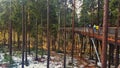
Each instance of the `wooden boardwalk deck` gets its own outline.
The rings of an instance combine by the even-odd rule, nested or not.
[[[97,29],[96,32],[95,31],[94,33],[92,28],[84,27],[79,27],[81,28],[77,27],[74,29],[74,32],[82,35],[87,36],[98,39],[98,40],[102,40],[103,36],[102,35],[102,26],[99,30],[99,33]],[[120,29],[119,27],[118,32],[117,41],[115,41],[115,31],[116,27],[109,27],[108,30],[108,43],[116,44],[114,43],[117,42],[117,44],[120,44]],[[70,27],[66,28],[67,33],[68,32],[72,32],[72,28],[68,28]],[[63,28],[62,30],[64,30]]]

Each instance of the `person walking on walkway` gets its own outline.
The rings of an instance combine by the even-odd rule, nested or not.
[[[94,23],[93,28],[94,32],[96,32],[96,25]]]

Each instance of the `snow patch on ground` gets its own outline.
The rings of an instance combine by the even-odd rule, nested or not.
[[[47,67],[47,55],[43,55],[44,58],[40,58],[40,61],[36,61],[34,60],[34,56],[33,55],[29,55],[27,56],[29,64],[28,66],[24,65],[24,68],[46,68]],[[60,56],[60,54],[57,55],[57,56],[52,56],[50,57],[50,64],[49,65],[50,65],[50,68],[63,68],[63,60],[64,59],[63,56]],[[12,56],[13,61],[16,63],[14,65],[16,66],[11,68],[21,68],[23,66],[21,64],[22,63],[22,58],[20,56],[18,57],[18,56]],[[66,65],[67,67],[72,67],[70,65],[68,65],[71,62],[71,57],[68,56],[66,56],[67,58],[66,58]],[[2,64],[5,64],[2,62],[4,58],[4,54],[2,53],[2,54],[0,54],[0,61]],[[74,65],[76,65],[77,64],[77,59],[74,59]],[[0,66],[0,68],[2,67],[2,68],[4,68],[5,66],[3,67],[3,65],[2,66]],[[75,66],[74,68],[79,68]],[[40,55],[39,56],[40,56]],[[7,67],[6,67],[7,68]]]

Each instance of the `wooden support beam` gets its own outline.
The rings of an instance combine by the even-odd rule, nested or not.
[[[99,44],[97,39],[95,39],[96,49],[98,53],[99,56]],[[97,54],[96,56],[96,64],[97,66],[98,59],[97,58]]]
[[[116,49],[115,53],[116,51],[115,58],[115,68],[117,68],[119,64],[119,60],[118,62],[119,56],[119,47],[117,43],[118,33],[118,28],[116,28],[115,33],[115,45]]]
[[[91,39],[89,39],[90,45],[90,49],[89,53],[90,51],[90,55],[89,59],[93,59],[93,45]]]
[[[85,54],[86,46],[86,35],[83,39],[83,46],[84,52]]]
[[[114,58],[113,60],[114,54],[114,45],[113,44],[109,44],[109,59],[108,57],[109,63],[108,64],[108,68],[110,68],[114,61],[113,62]]]
[[[82,35],[80,36],[81,42],[80,53],[80,57],[82,57],[83,45],[83,36]]]

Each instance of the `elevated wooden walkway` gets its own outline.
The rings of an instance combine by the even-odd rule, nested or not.
[[[102,30],[102,26],[99,30],[95,30],[94,32],[93,28],[83,27],[76,27],[74,30],[74,32],[82,35],[90,37],[95,38],[99,40],[102,40],[103,36],[102,35],[103,31]],[[119,36],[116,36],[116,27],[108,27],[108,43],[116,44],[114,43],[117,42],[115,43],[120,44],[120,27],[117,31],[117,35]],[[68,28],[70,27],[66,28],[67,33],[68,32],[72,32],[72,28]],[[116,37],[117,40],[115,42],[115,35]],[[61,30],[65,30],[63,29],[61,28]]]

